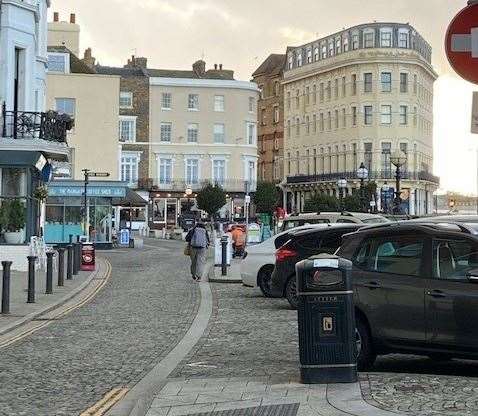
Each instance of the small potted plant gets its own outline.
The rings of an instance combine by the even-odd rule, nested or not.
[[[4,239],[7,244],[21,244],[23,241],[23,231],[26,221],[26,210],[24,204],[18,199],[7,201],[3,201],[0,214],[1,217],[0,222],[2,224],[4,231]]]

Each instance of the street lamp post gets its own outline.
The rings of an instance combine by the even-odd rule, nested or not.
[[[367,178],[368,180],[369,173],[368,169],[365,166],[363,162],[362,162],[359,168],[356,173],[358,179],[359,177],[360,181],[360,196],[362,208],[363,211],[365,211],[365,203],[364,186],[364,182]]]
[[[395,177],[396,181],[396,195],[394,201],[394,209],[398,215],[400,213],[401,197],[400,182],[401,176],[401,172],[400,168],[406,163],[407,159],[406,155],[400,150],[396,150],[396,151],[392,153],[390,160],[392,164],[396,167]]]
[[[344,193],[344,191],[347,186],[347,182],[345,179],[341,179],[337,181],[337,185],[339,189],[339,193],[340,207],[341,211],[344,211],[345,209],[343,201]]]
[[[190,200],[191,194],[192,196],[193,191],[189,186],[185,191],[185,193],[187,197],[187,209],[190,213],[191,211]]]

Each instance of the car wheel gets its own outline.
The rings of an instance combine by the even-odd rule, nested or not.
[[[296,280],[295,276],[292,276],[287,282],[285,290],[285,296],[287,300],[292,308],[293,309],[297,309],[298,307],[298,302],[297,289]]]
[[[374,364],[376,357],[376,355],[373,350],[373,347],[369,330],[367,326],[361,319],[356,319],[356,333],[357,355],[357,365],[359,371],[365,371],[370,369]]]
[[[271,281],[273,269],[270,267],[266,267],[262,269],[261,269],[258,275],[258,285],[264,297],[268,298],[272,297],[271,290]]]
[[[429,354],[428,356],[431,360],[439,362],[443,362],[452,360],[453,358],[451,355],[439,353],[431,353],[433,354]]]

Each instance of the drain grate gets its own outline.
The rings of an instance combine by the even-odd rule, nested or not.
[[[214,411],[212,412],[198,413],[190,416],[296,416],[299,408],[299,403],[294,404],[274,405],[266,406],[237,409],[234,409],[222,411]]]

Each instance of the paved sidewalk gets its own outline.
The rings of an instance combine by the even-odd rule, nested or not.
[[[222,267],[214,267],[211,263],[212,271],[209,275],[209,281],[215,283],[242,283],[242,280],[240,271],[240,267],[242,259],[235,258],[231,260],[231,265],[227,269],[227,276],[222,276]]]
[[[59,287],[57,284],[58,271],[56,266],[53,271],[53,294],[49,295],[45,294],[46,288],[46,270],[36,270],[35,277],[35,303],[27,303],[28,274],[24,272],[11,271],[10,294],[10,315],[0,315],[0,336],[29,321],[51,309],[62,304],[83,288],[92,277],[93,272],[80,272],[70,280],[66,280],[66,267],[65,271],[64,287]],[[0,273],[0,282],[1,280],[1,271]]]

